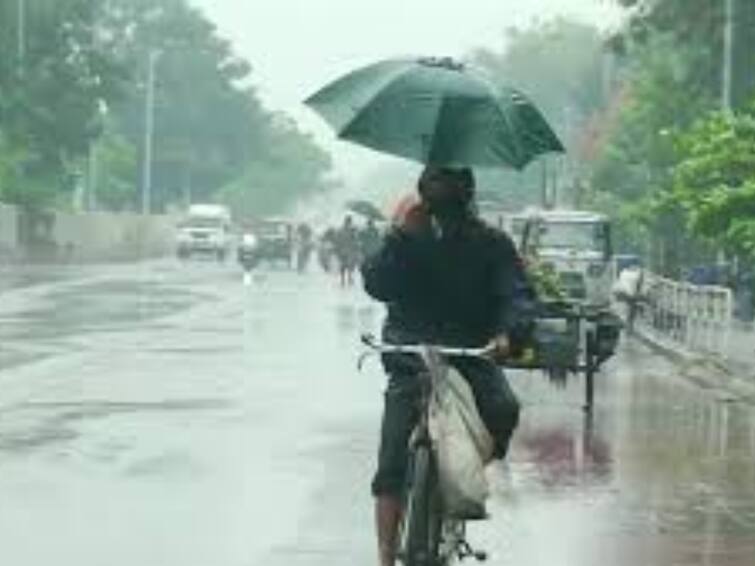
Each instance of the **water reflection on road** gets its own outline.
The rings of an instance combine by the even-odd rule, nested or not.
[[[374,460],[384,379],[377,363],[369,363],[362,375],[356,372],[359,333],[378,328],[383,311],[355,290],[344,290],[322,273],[301,276],[283,271],[264,272],[245,285],[234,266],[163,263],[140,271],[106,267],[86,280],[64,279],[4,292],[0,318],[0,561],[27,566],[58,564],[129,566],[133,564],[247,566],[335,566],[374,563],[369,485]],[[512,371],[510,378],[525,407],[509,463],[491,466],[491,521],[471,526],[471,541],[491,552],[491,564],[567,565],[754,565],[755,556],[755,410],[746,404],[726,402],[725,397],[678,379],[672,365],[629,343],[598,382],[596,414],[588,420],[581,411],[582,384],[574,379],[564,391],[552,389],[540,375]]]
[[[629,344],[601,382],[598,407],[592,423],[550,392],[532,395],[511,464],[492,473],[497,495],[494,511],[503,520],[476,528],[477,538],[503,560],[531,564],[642,564],[657,565],[722,564],[742,566],[755,562],[755,415],[750,406],[724,403],[715,396],[675,377],[673,368],[637,346]]]

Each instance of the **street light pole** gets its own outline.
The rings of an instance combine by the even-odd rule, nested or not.
[[[98,161],[97,142],[92,140],[89,145],[88,162],[88,176],[86,188],[87,189],[86,202],[86,208],[87,212],[91,212],[95,210],[96,206],[96,198],[98,175]]]
[[[548,167],[547,158],[543,157],[541,160],[541,207],[546,210],[549,206],[548,191]]]
[[[26,0],[18,0],[17,5],[17,49],[19,70],[19,74],[23,76],[24,72],[26,48]]]
[[[146,97],[145,104],[145,128],[142,190],[142,214],[147,215],[151,214],[152,170],[154,126],[155,70],[158,57],[158,52],[151,50],[148,56]]]
[[[723,63],[722,96],[721,104],[723,112],[730,114],[732,110],[733,106],[732,85],[733,87],[733,66],[735,33],[734,29],[735,5],[735,0],[724,0],[724,44]],[[719,249],[717,253],[717,264],[724,264],[726,260],[726,255],[724,249]]]
[[[722,108],[726,111],[731,111],[733,104],[732,90],[733,76],[733,66],[735,34],[735,0],[724,0],[724,8],[725,12],[724,19],[724,39],[722,101]]]

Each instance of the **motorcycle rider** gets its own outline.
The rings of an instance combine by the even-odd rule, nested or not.
[[[259,240],[253,232],[250,226],[246,226],[237,250],[237,258],[239,263],[248,274],[260,262],[259,245]]]
[[[420,199],[402,205],[380,249],[365,261],[362,268],[365,289],[374,298],[388,305],[388,315],[383,331],[383,339],[389,343],[432,343],[452,346],[475,347],[488,343],[490,352],[497,358],[505,357],[511,349],[510,336],[516,325],[515,284],[522,268],[513,244],[507,235],[484,224],[474,213],[474,178],[471,170],[430,167],[422,173],[418,186]],[[374,497],[380,566],[394,566],[398,529],[403,510],[401,499],[407,471],[409,438],[418,418],[417,403],[420,392],[418,359],[400,355],[387,355],[382,359],[390,381],[386,391],[377,469],[372,486]],[[462,358],[450,360],[470,384],[482,418],[496,440],[496,457],[501,458],[506,454],[511,435],[518,423],[519,405],[502,372],[494,363],[478,359]]]

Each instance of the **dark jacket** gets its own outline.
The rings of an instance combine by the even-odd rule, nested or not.
[[[517,321],[517,290],[524,283],[522,266],[512,241],[506,234],[487,226],[477,219],[470,218],[458,232],[451,236],[435,237],[429,234],[410,236],[394,230],[386,236],[381,248],[363,263],[362,272],[365,288],[372,297],[387,304],[388,314],[384,330],[384,339],[395,342],[422,342],[473,347],[485,345],[498,333],[511,333]]]

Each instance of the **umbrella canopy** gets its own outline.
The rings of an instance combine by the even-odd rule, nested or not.
[[[346,207],[347,209],[367,218],[377,221],[385,221],[385,216],[379,208],[371,202],[363,200],[356,200],[348,202]]]
[[[323,117],[341,138],[387,153],[430,164],[453,167],[468,166],[505,166],[522,169],[540,154],[564,151],[563,145],[536,107],[521,93],[511,88],[498,88],[473,69],[452,60],[424,58],[383,61],[355,71],[326,86],[306,100],[307,104]]]

